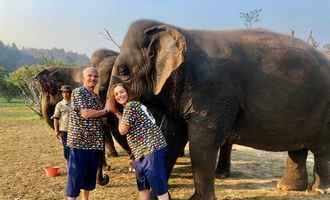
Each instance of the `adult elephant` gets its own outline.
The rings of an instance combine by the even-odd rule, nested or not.
[[[306,161],[308,149],[314,153],[314,180],[311,186],[314,190],[329,188],[330,183],[329,165],[330,155],[329,109],[330,73],[330,64],[320,53],[301,40],[264,30],[212,31],[203,31],[187,30],[159,22],[146,20],[142,20],[134,23],[130,26],[122,44],[121,49],[112,71],[110,85],[121,82],[127,85],[134,96],[141,97],[141,101],[156,102],[174,116],[183,119],[187,124],[191,158],[195,188],[195,192],[191,199],[215,200],[214,185],[215,168],[217,151],[224,142],[235,143],[269,151],[289,151],[286,172],[278,184],[279,188],[286,190],[304,190],[308,187]]]

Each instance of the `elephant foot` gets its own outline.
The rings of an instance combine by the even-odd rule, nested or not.
[[[118,151],[108,151],[107,154],[108,159],[110,157],[117,157],[120,155],[116,152]]]
[[[183,151],[181,151],[178,155],[178,157],[184,157],[185,155],[184,149]]]
[[[318,193],[321,194],[330,194],[330,188],[325,189],[321,189],[317,188],[318,189],[314,189],[313,191]]]
[[[310,188],[313,191],[320,192],[318,193],[325,194],[330,192],[330,157],[329,159],[330,152],[326,152],[326,154],[314,153],[314,179]]]
[[[104,171],[108,171],[107,172],[111,171],[111,166],[106,164],[106,165],[103,166]]]
[[[230,177],[231,173],[229,169],[227,169],[217,168],[216,171],[216,178],[218,178],[222,179]]]
[[[216,169],[216,177],[219,178],[228,178],[231,174],[230,170],[231,168],[231,158],[232,144],[226,142],[220,149],[220,151],[218,157],[218,161]]]
[[[299,180],[291,179],[286,177],[282,177],[282,179],[278,182],[277,187],[277,189],[284,191],[303,191],[307,189],[307,179],[305,180]]]
[[[317,192],[321,194],[330,194],[330,179],[328,176],[324,181],[324,177],[322,180],[319,175],[314,175],[314,180],[311,186],[310,185],[310,190]]]
[[[97,184],[102,185],[100,186],[104,186],[107,185],[110,181],[110,179],[108,175],[106,174],[102,176],[103,177],[97,180]]]
[[[200,194],[194,193],[193,196],[190,197],[189,200],[216,200],[216,196],[215,198],[214,194],[212,195],[205,195],[205,196]]]
[[[308,185],[308,176],[306,166],[306,161],[308,153],[308,149],[300,149],[302,150],[290,151],[288,152],[288,156],[286,170],[285,174],[278,183],[277,185],[277,189],[285,191],[302,191],[307,189]]]

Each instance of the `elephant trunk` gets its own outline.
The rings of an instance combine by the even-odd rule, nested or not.
[[[49,95],[44,93],[41,96],[41,112],[43,117],[47,123],[51,128],[54,128],[53,120],[51,118],[52,114],[53,115],[55,108],[55,104],[51,104],[51,99]]]

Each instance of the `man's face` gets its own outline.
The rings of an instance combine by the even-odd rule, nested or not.
[[[68,102],[71,98],[71,92],[69,91],[63,91],[62,93],[63,99],[67,100]]]
[[[98,81],[98,75],[97,71],[93,70],[88,70],[83,73],[83,82],[84,86],[86,86],[90,88],[93,88],[97,85]]]

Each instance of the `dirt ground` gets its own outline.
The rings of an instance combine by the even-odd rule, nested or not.
[[[57,177],[46,177],[43,168],[47,166],[65,166],[63,158],[61,145],[57,142],[52,132],[40,118],[35,115],[29,110],[20,104],[8,104],[0,103],[0,200],[20,200],[63,199],[66,176],[62,175]],[[280,192],[275,189],[276,184],[284,169],[286,153],[274,153],[259,151],[245,147],[235,145],[233,154],[232,177],[224,180],[216,179],[215,184],[217,198],[221,200],[299,200],[317,199],[318,200],[330,200],[330,195],[321,195],[310,192]],[[128,172],[128,157],[119,147],[120,157],[109,159],[112,168],[109,174],[111,178],[111,183],[106,186],[97,186],[96,190],[91,195],[91,199],[98,200],[125,200],[136,199],[136,188],[134,174]],[[193,194],[193,184],[188,149],[187,149],[186,156],[179,159],[176,165],[170,180],[170,189],[173,199],[187,199]],[[309,156],[308,162],[309,174],[311,174],[313,162],[312,156]]]

